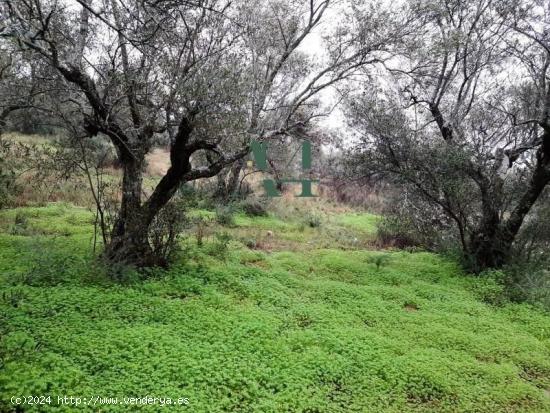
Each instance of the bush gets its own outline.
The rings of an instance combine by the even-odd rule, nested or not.
[[[0,209],[8,207],[13,200],[13,198],[16,194],[18,189],[16,185],[16,175],[13,167],[10,163],[9,160],[11,156],[11,144],[8,142],[0,140]]]
[[[240,205],[242,210],[246,215],[251,217],[266,216],[268,215],[267,209],[265,203],[258,200],[244,200]]]
[[[311,228],[317,228],[321,226],[322,221],[320,216],[319,215],[310,213],[306,215],[304,219],[304,223]]]
[[[87,258],[75,253],[66,250],[60,246],[51,247],[51,241],[43,240],[35,240],[26,258],[30,265],[26,271],[22,274],[20,280],[23,284],[31,286],[53,286],[68,283],[78,283],[91,271],[90,262]]]
[[[17,211],[15,218],[14,223],[10,231],[12,235],[27,235],[28,233],[28,220],[27,216],[20,211]]]
[[[257,248],[259,244],[256,238],[250,237],[246,238],[241,238],[240,240],[247,248],[251,249],[255,249]]]
[[[460,241],[454,223],[440,210],[435,208],[418,194],[405,187],[396,187],[402,191],[396,190],[389,198],[383,214],[384,218],[377,223],[377,244],[382,247],[393,247],[403,249],[414,249],[419,248],[441,252],[445,252],[460,245]]]
[[[215,236],[216,240],[211,244],[209,246],[208,253],[213,256],[222,260],[226,260],[228,255],[229,247],[229,242],[232,240],[231,235],[226,232],[216,233]]]
[[[407,222],[398,217],[384,217],[377,225],[377,244],[382,247],[393,247],[401,249],[422,246],[422,241],[420,235],[415,233],[414,228]]]
[[[97,281],[103,279],[123,285],[130,285],[135,284],[144,279],[149,278],[150,273],[148,273],[146,269],[139,270],[134,267],[121,263],[108,263],[108,265],[104,262],[98,262],[96,266],[96,272],[94,275]]]
[[[505,289],[505,281],[507,277],[503,271],[499,270],[487,270],[479,274],[479,279],[476,280],[474,290],[477,297],[482,301],[492,305],[501,305],[505,303],[508,298]]]
[[[519,302],[527,302],[533,304],[538,304],[550,311],[550,270],[538,263],[530,262],[523,262],[517,261],[517,262],[505,268],[506,277],[505,280],[505,286],[507,295],[511,300]]]
[[[376,266],[377,272],[382,267],[386,266],[389,262],[391,258],[389,254],[381,253],[380,254],[376,254],[369,257],[368,257],[367,261],[369,264],[373,264]]]
[[[230,204],[229,206],[218,206],[216,209],[216,221],[221,225],[230,227],[235,225],[234,214],[233,208]]]
[[[182,200],[188,208],[202,208],[204,203],[205,195],[199,191],[192,185],[187,182],[181,185],[178,190],[177,194],[178,198]]]
[[[193,222],[195,226],[195,234],[197,246],[201,247],[203,244],[203,240],[206,234],[209,223],[209,220],[201,216],[200,216],[193,219]]]
[[[173,261],[175,254],[180,250],[179,245],[179,240],[184,230],[190,226],[190,222],[187,216],[185,203],[181,198],[177,197],[166,205],[155,218],[149,228],[149,241],[153,250],[154,255],[162,261],[168,263]]]

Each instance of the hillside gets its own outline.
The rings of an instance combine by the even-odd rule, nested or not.
[[[467,276],[451,261],[426,252],[386,251],[375,250],[372,243],[377,216],[345,210],[317,208],[315,216],[272,213],[266,217],[250,217],[237,213],[234,226],[223,227],[213,223],[202,246],[198,247],[193,229],[184,244],[183,255],[169,271],[154,270],[145,281],[130,271],[120,271],[120,283],[111,282],[91,259],[92,214],[85,209],[63,204],[50,204],[45,207],[10,210],[0,213],[1,331],[0,358],[0,411],[17,411],[9,401],[11,396],[52,395],[51,405],[25,406],[25,411],[128,411],[121,398],[153,396],[189,399],[186,407],[167,407],[162,411],[236,412],[550,412],[550,316],[533,307],[499,301],[497,283]],[[57,405],[57,396],[118,398],[118,405]],[[141,406],[138,411],[159,411],[159,405]],[[194,214],[213,217],[213,211],[196,210]]]

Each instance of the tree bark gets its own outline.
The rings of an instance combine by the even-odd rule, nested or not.
[[[149,224],[142,208],[141,198],[144,158],[121,155],[121,162],[123,170],[122,195],[120,210],[112,231],[110,242],[105,247],[104,256],[109,262],[133,265],[139,267],[144,267],[164,264],[155,257],[148,241]]]
[[[479,230],[472,235],[469,252],[473,258],[474,264],[474,271],[478,272],[488,268],[500,268],[508,262],[513,245],[526,217],[544,190],[550,183],[550,131],[545,131],[541,145],[536,154],[536,162],[532,176],[525,191],[507,221],[501,222],[496,208],[484,208],[484,218]]]
[[[229,179],[227,183],[226,190],[226,199],[234,198],[239,189],[239,184],[240,180],[239,180],[241,172],[244,166],[244,159],[240,159],[234,164],[230,170]]]
[[[504,237],[501,231],[490,231],[493,233],[487,233],[483,231],[479,231],[472,235],[470,245],[470,254],[472,261],[469,269],[476,273],[478,273],[486,269],[493,268],[501,268],[506,262],[509,255],[512,243]]]

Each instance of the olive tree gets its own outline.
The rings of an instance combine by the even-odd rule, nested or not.
[[[4,39],[0,39],[0,137],[5,130],[9,119],[21,112],[32,110],[39,111],[42,113],[47,113],[47,108],[42,101],[46,91],[46,86],[42,80],[47,75],[36,65],[36,61],[31,54],[23,52],[8,42]]]
[[[251,139],[266,140],[285,135],[289,136],[323,113],[315,98],[319,92],[348,76],[357,68],[369,62],[369,54],[349,47],[349,36],[339,35],[331,43],[327,64],[317,65],[298,49],[319,24],[330,5],[330,0],[297,0],[256,2],[215,0],[187,1],[161,1],[79,0],[72,2],[49,0],[5,0],[0,6],[1,16],[0,35],[21,51],[32,53],[41,64],[53,69],[58,75],[55,98],[58,119],[68,122],[74,139],[87,139],[96,135],[108,138],[116,149],[123,174],[120,209],[104,254],[108,260],[142,266],[162,264],[152,251],[147,235],[152,223],[183,183],[216,175],[248,154]],[[169,140],[171,166],[148,197],[144,196],[143,177],[147,154],[162,139]]]
[[[505,265],[523,225],[550,181],[550,93],[548,68],[550,63],[550,12],[539,1],[492,1],[419,0],[407,2],[401,11],[419,23],[414,37],[408,39],[385,66],[387,73],[376,94],[357,94],[348,101],[348,114],[359,139],[351,162],[358,174],[383,176],[404,188],[402,194],[410,193],[425,228],[452,229],[474,271]]]

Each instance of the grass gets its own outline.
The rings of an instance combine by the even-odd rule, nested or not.
[[[353,228],[358,231],[368,234],[372,234],[375,233],[377,225],[379,221],[379,216],[371,214],[365,213],[344,213],[336,216],[335,221],[338,223],[347,227]]]
[[[342,211],[332,220],[326,214],[319,228],[306,228],[300,218],[282,220],[275,215],[253,218],[237,215],[234,228],[223,228],[233,236],[227,255],[218,256],[210,246],[217,241],[211,236],[200,249],[191,238],[185,243],[187,259],[178,261],[169,271],[155,270],[142,282],[129,274],[124,284],[111,283],[91,260],[91,215],[87,210],[63,204],[51,204],[43,208],[22,208],[0,213],[0,411],[10,411],[9,397],[33,394],[114,397],[188,397],[189,406],[174,411],[223,412],[550,412],[550,315],[527,305],[508,303],[497,306],[490,304],[496,284],[464,275],[456,264],[430,253],[364,250],[341,237],[372,238],[376,216]],[[248,249],[240,240],[248,235],[266,238],[265,232],[272,231],[272,248]],[[130,412],[128,406],[78,406],[78,411]],[[10,231],[17,213],[26,217],[28,234],[12,235]],[[75,411],[75,406],[26,406],[24,411]],[[159,412],[159,405],[139,407],[140,411]],[[212,217],[205,211],[195,211],[196,216]],[[223,230],[213,224],[212,232]]]
[[[34,134],[22,134],[14,132],[9,132],[2,135],[2,138],[8,140],[18,143],[29,145],[36,145],[40,146],[45,145],[49,145],[54,137],[46,137],[42,135]]]

